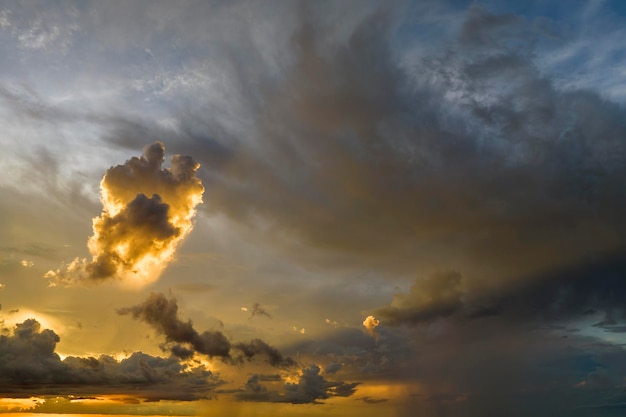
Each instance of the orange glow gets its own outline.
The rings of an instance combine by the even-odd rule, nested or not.
[[[0,398],[0,410],[21,411],[29,410],[34,409],[37,405],[42,404],[45,400],[41,398],[37,397],[30,397],[28,398]]]
[[[77,258],[68,265],[57,270],[47,272],[44,276],[50,280],[50,285],[55,287],[59,283],[73,285],[87,279],[97,279],[116,278],[125,287],[140,288],[157,280],[165,268],[173,259],[178,245],[192,230],[197,205],[201,203],[204,189],[200,180],[195,174],[200,165],[188,157],[177,155],[172,156],[172,168],[161,168],[164,149],[163,143],[157,142],[144,149],[145,157],[129,159],[125,164],[110,168],[100,182],[100,192],[102,207],[101,215],[92,219],[93,234],[86,242],[92,259]]]

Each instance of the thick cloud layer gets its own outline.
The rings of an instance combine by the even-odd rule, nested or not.
[[[196,175],[199,165],[189,156],[173,155],[170,168],[162,168],[165,149],[160,141],[144,148],[144,156],[131,158],[123,164],[108,169],[100,185],[103,214],[93,220],[93,236],[89,237],[88,246],[93,257],[91,261],[77,258],[66,267],[46,274],[53,286],[59,283],[70,284],[86,280],[93,281],[116,278],[137,286],[144,285],[157,279],[161,272],[173,258],[177,246],[188,234],[192,228],[197,205],[202,202],[203,185]]]
[[[291,367],[296,365],[295,361],[288,357],[284,357],[279,351],[262,340],[256,339],[246,342],[231,343],[227,337],[220,331],[206,331],[199,333],[194,329],[191,320],[184,322],[178,318],[178,305],[175,298],[166,298],[162,293],[151,293],[143,303],[135,306],[119,309],[118,313],[122,315],[130,315],[134,318],[141,320],[152,326],[157,332],[165,336],[167,342],[172,344],[169,348],[172,354],[184,358],[192,357],[195,352],[210,357],[217,357],[225,360],[238,362],[244,359],[250,360],[259,355],[266,357],[268,362],[273,366],[282,367]]]
[[[149,400],[192,400],[209,397],[211,392],[223,382],[203,366],[193,367],[182,364],[175,358],[163,358],[135,352],[128,357],[119,361],[110,356],[104,355],[97,357],[77,357],[69,356],[62,360],[54,350],[61,338],[51,329],[41,329],[41,324],[32,318],[21,323],[17,323],[11,335],[0,335],[0,393],[4,396],[10,395],[17,396],[59,393],[63,395],[96,395],[109,394],[127,395],[137,398]]]
[[[276,233],[262,238],[264,243],[298,243],[290,254],[299,259],[327,254],[349,265],[374,266],[387,273],[414,273],[417,268],[452,268],[467,276],[467,268],[488,279],[514,279],[596,255],[622,249],[624,193],[625,109],[588,90],[563,89],[539,69],[533,45],[546,34],[520,16],[494,14],[477,5],[470,8],[454,36],[422,50],[398,51],[392,41],[399,23],[395,14],[384,10],[371,13],[343,36],[326,41],[324,25],[316,20],[321,10],[302,6],[288,50],[290,62],[276,83],[262,83],[265,67],[257,61],[248,96],[246,111],[252,113],[249,137],[230,140],[234,133],[215,128],[210,139],[200,141],[193,128],[205,114],[181,114],[181,123],[189,127],[176,146],[207,158],[208,209],[247,224],[262,224]],[[110,140],[140,137],[143,127],[119,123]]]
[[[609,331],[622,329],[618,325],[626,320],[626,287],[624,281],[626,274],[626,259],[620,255],[581,263],[565,268],[561,268],[536,276],[529,276],[522,282],[512,286],[503,285],[495,288],[475,288],[465,282],[460,272],[450,271],[417,279],[407,294],[397,294],[390,306],[379,308],[376,312],[382,319],[384,325],[414,325],[432,322],[440,318],[473,319],[496,317],[507,322],[524,323],[561,323],[595,317],[599,317],[597,325]]]

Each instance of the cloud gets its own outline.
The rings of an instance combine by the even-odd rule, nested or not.
[[[373,398],[369,396],[366,396],[359,399],[363,401],[366,403],[371,404],[375,404],[385,402],[389,400],[385,398],[379,399]]]
[[[466,280],[511,281],[593,256],[623,249],[621,209],[624,205],[624,140],[624,108],[589,90],[565,89],[548,73],[542,73],[535,58],[542,34],[534,21],[508,14],[498,15],[476,5],[425,48],[403,49],[392,41],[407,25],[397,14],[402,7],[365,12],[342,32],[329,32],[324,23],[322,7],[306,6],[291,16],[294,29],[281,57],[287,62],[276,75],[262,62],[251,63],[250,73],[229,72],[224,81],[232,86],[246,85],[245,97],[232,89],[245,108],[231,116],[232,121],[246,120],[246,131],[255,141],[236,140],[236,131],[224,121],[207,122],[208,109],[189,109],[176,115],[181,126],[175,146],[201,158],[209,212],[222,214],[237,222],[269,229],[275,233],[258,232],[258,240],[288,250],[291,259],[323,266],[371,266],[389,274],[450,268],[464,275]],[[120,121],[111,126],[110,141],[130,147],[146,133],[141,122]]]
[[[289,357],[285,357],[275,348],[269,345],[261,339],[253,339],[252,341],[243,343],[236,343],[232,346],[239,350],[245,358],[250,359],[258,355],[265,355],[272,366],[285,367],[291,367],[297,365],[295,361]]]
[[[334,374],[340,370],[342,366],[342,364],[334,362],[332,362],[324,367],[324,372],[326,375],[330,375]]]
[[[178,318],[178,305],[175,298],[166,298],[163,294],[152,292],[143,303],[135,306],[118,309],[118,315],[130,315],[134,318],[145,322],[151,326],[160,334],[164,335],[167,343],[172,345],[166,346],[173,354],[186,359],[196,353],[212,357],[216,357],[232,363],[240,362],[245,359],[250,360],[258,356],[265,356],[270,365],[280,367],[291,367],[296,365],[295,361],[289,357],[285,357],[275,348],[260,339],[255,339],[251,341],[232,343],[221,331],[205,331],[200,333],[194,329],[191,320],[183,321]]]
[[[249,319],[251,319],[256,316],[264,316],[268,318],[273,319],[272,318],[271,314],[266,311],[259,303],[254,303],[252,307],[251,312]]]
[[[119,361],[109,355],[102,355],[98,357],[81,357],[69,356],[62,360],[54,350],[61,339],[53,330],[41,328],[40,323],[32,318],[17,324],[10,335],[0,335],[0,392],[5,396],[16,396],[46,394],[57,392],[67,395],[95,395],[114,394],[127,395],[146,400],[159,400],[166,399],[186,401],[207,398],[214,389],[223,383],[218,377],[202,366],[193,367],[180,363],[175,357],[165,358],[148,355],[140,352],[134,352],[128,357]]]
[[[323,400],[333,397],[347,397],[354,394],[359,383],[350,383],[326,380],[320,373],[320,369],[316,364],[311,364],[301,370],[297,383],[292,383],[288,382],[284,384],[282,392],[268,390],[265,386],[260,383],[263,379],[260,375],[255,374],[250,377],[242,389],[235,393],[235,398],[240,401],[279,402],[283,402],[295,404],[319,403]]]
[[[201,334],[194,329],[191,321],[181,321],[178,317],[178,306],[175,298],[167,299],[162,293],[151,293],[144,302],[136,306],[118,309],[118,314],[125,315],[130,315],[134,318],[141,320],[152,326],[157,332],[165,336],[167,342],[180,343],[185,343],[195,352],[212,357],[230,358],[231,343],[224,334],[218,331],[206,331]],[[173,353],[181,349],[176,347]]]
[[[164,72],[139,81],[142,99],[154,99],[181,89],[178,74],[165,62],[153,62],[165,53],[180,67],[206,75],[214,95],[200,93],[173,102],[150,101],[149,110],[163,105],[172,119],[170,128],[137,120],[127,114],[100,126],[112,144],[141,147],[147,132],[173,134],[172,146],[202,162],[208,212],[251,226],[248,231],[264,245],[273,244],[289,253],[284,258],[315,265],[319,275],[348,282],[351,271],[370,269],[392,288],[407,276],[418,276],[412,288],[396,296],[389,306],[371,312],[383,323],[379,346],[356,327],[320,340],[307,340],[309,352],[343,354],[331,358],[345,364],[343,371],[419,382],[433,415],[541,415],[526,411],[555,390],[544,381],[566,388],[581,382],[591,371],[577,368],[582,361],[610,369],[614,361],[599,361],[601,349],[585,347],[597,340],[572,337],[557,342],[542,332],[523,332],[529,323],[581,317],[593,309],[597,331],[620,331],[623,318],[623,268],[605,257],[624,252],[625,109],[597,92],[564,85],[562,78],[538,65],[547,58],[538,25],[558,32],[562,23],[498,13],[474,5],[461,17],[442,2],[426,1],[372,8],[354,7],[354,3],[259,7],[246,2],[212,10],[210,18],[199,9],[181,7],[161,19],[157,2],[141,13],[122,7],[106,13],[106,7],[90,15],[119,23],[120,31],[85,31],[84,36],[102,37],[104,48],[114,43],[123,54],[105,54],[95,63],[120,62],[114,57],[139,56]],[[194,333],[183,342],[168,341],[172,353],[181,358],[196,354]],[[198,39],[190,48],[195,62],[186,59],[184,47],[158,48],[171,33],[184,40]],[[153,195],[170,204],[160,192],[145,192],[144,209],[163,210]],[[53,121],[62,119],[27,102],[14,105]],[[375,293],[367,276],[353,290],[354,299]],[[577,63],[566,59],[564,66],[570,78],[586,77]],[[587,48],[605,51],[606,38],[594,38]],[[266,396],[257,378],[245,389]],[[128,67],[139,73],[147,67],[135,60]],[[574,339],[576,356],[565,353]],[[323,317],[345,318],[326,309]],[[158,28],[158,33],[142,30],[145,25]],[[565,36],[557,41],[574,47]],[[142,53],[149,46],[153,58]]]
[[[331,382],[327,381],[320,373],[320,368],[313,364],[302,370],[298,383],[286,383],[285,390],[284,401],[292,403],[308,403],[315,402],[335,396],[340,396],[344,397],[352,395],[356,391],[356,387],[360,383]]]
[[[366,332],[368,334],[378,340],[379,336],[379,335],[376,329],[379,325],[380,323],[381,322],[372,315],[368,315],[365,319],[362,324],[363,325]]]
[[[446,271],[428,276],[423,279],[419,279],[411,286],[408,294],[397,294],[389,307],[378,309],[375,313],[384,318],[388,324],[407,323],[419,323],[450,315],[462,308],[464,292],[462,288],[462,275],[455,271]]]
[[[549,323],[602,315],[602,321],[596,325],[608,331],[615,331],[621,328],[617,325],[626,318],[626,288],[621,278],[626,274],[626,260],[622,254],[592,260],[553,270],[536,276],[530,276],[514,285],[503,284],[493,287],[472,287],[458,272],[448,271],[417,279],[406,294],[397,294],[389,306],[379,308],[375,312],[386,325],[416,325],[422,323],[429,323],[441,318],[476,320],[496,316],[500,321],[517,323],[524,322],[545,322]]]
[[[276,392],[271,392],[264,386],[260,384],[260,375],[254,373],[247,381],[242,389],[235,393],[235,399],[242,401],[256,401],[267,402],[271,401],[272,397],[276,396]]]
[[[120,279],[131,285],[140,286],[156,280],[173,257],[178,245],[191,231],[197,205],[201,203],[204,189],[201,182],[196,176],[199,165],[189,156],[174,155],[171,159],[171,168],[162,168],[165,149],[160,141],[144,148],[144,156],[131,158],[125,164],[112,167],[107,171],[100,184],[101,199],[103,206],[102,215],[93,219],[93,235],[89,238],[88,245],[93,259],[77,258],[68,265],[55,271],[49,271],[46,275],[52,285],[100,281],[113,278]]]

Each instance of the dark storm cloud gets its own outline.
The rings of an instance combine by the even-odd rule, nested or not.
[[[428,321],[440,317],[445,317],[454,313],[461,308],[463,301],[463,291],[461,287],[461,275],[457,272],[451,271],[434,275],[418,281],[411,287],[408,294],[398,294],[394,297],[393,306],[377,310],[377,314],[385,318],[392,323],[405,321],[412,322]]]
[[[535,415],[546,416],[556,413],[574,415],[577,408],[600,403],[617,404],[624,402],[624,383],[621,375],[626,355],[622,347],[579,336],[564,338],[559,333],[530,331],[521,327],[509,330],[502,328],[492,334],[471,324],[466,332],[460,325],[430,340],[431,346],[419,349],[420,357],[411,365],[406,365],[418,380],[428,381],[427,387],[407,410],[419,411],[422,415],[465,416],[496,415],[503,413],[513,416]]]
[[[417,269],[451,265],[470,281],[480,274],[487,280],[508,280],[625,248],[620,235],[626,231],[621,213],[626,205],[625,181],[626,129],[624,109],[593,92],[561,88],[535,64],[535,46],[543,35],[534,23],[518,16],[494,14],[479,6],[472,6],[453,37],[439,39],[418,55],[400,49],[393,39],[413,24],[399,17],[401,7],[369,12],[346,32],[327,39],[320,5],[302,5],[294,16],[296,24],[285,52],[289,63],[269,83],[267,62],[250,60],[246,111],[233,117],[246,120],[250,137],[242,137],[222,123],[199,107],[180,113],[176,147],[207,161],[201,174],[207,187],[207,211],[223,213],[239,222],[253,223],[260,218],[275,231],[273,242],[284,244],[281,235],[300,243],[291,255],[299,259],[317,254],[339,259],[348,255],[360,265],[375,265],[386,271],[412,273]],[[142,125],[111,125],[111,141],[141,137]],[[224,81],[237,86],[240,74],[234,70]],[[300,245],[320,251],[300,251]]]
[[[255,339],[248,342],[240,342],[232,343],[221,331],[205,331],[200,333],[194,329],[191,320],[183,321],[178,318],[178,305],[175,298],[166,298],[162,293],[151,293],[143,303],[135,306],[118,309],[118,315],[130,315],[134,318],[145,322],[151,326],[160,334],[164,335],[167,342],[173,345],[166,346],[173,354],[182,358],[190,358],[195,352],[210,357],[217,357],[229,362],[239,362],[245,359],[250,360],[259,356],[265,357],[271,366],[284,367],[292,367],[298,364],[292,359],[284,356],[275,348],[260,339]]]
[[[564,321],[572,319],[582,319],[590,315],[602,314],[605,318],[595,326],[614,332],[619,331],[618,322],[626,319],[626,258],[622,255],[603,258],[557,269],[537,276],[529,276],[515,285],[496,288],[473,288],[465,283],[460,273],[452,271],[437,274],[416,280],[407,294],[401,293],[396,295],[390,306],[377,309],[375,314],[380,316],[384,325],[391,325],[428,323],[440,318],[449,317],[476,319],[496,316],[506,321],[521,322],[550,321]]]
[[[80,395],[123,394],[147,400],[194,400],[207,397],[222,381],[203,367],[191,367],[182,364],[175,358],[163,358],[135,352],[128,357],[119,361],[105,354],[98,357],[67,357],[61,360],[55,349],[60,338],[53,330],[45,329],[34,319],[28,319],[22,323],[18,323],[13,330],[12,334],[0,336],[0,391],[3,395],[16,396],[44,394]]]

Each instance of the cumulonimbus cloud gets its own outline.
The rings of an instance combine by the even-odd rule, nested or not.
[[[46,275],[53,286],[61,283],[69,285],[79,282],[100,281],[111,278],[118,278],[135,285],[139,286],[155,281],[174,256],[177,246],[192,230],[197,205],[201,203],[204,188],[196,173],[200,165],[189,156],[175,155],[171,157],[171,168],[163,168],[165,148],[162,142],[156,142],[144,148],[144,155],[127,160],[123,165],[114,166],[107,170],[100,184],[101,201],[103,206],[102,215],[93,219],[93,234],[88,241],[88,247],[93,259],[76,258],[69,264],[55,271],[49,271]]]

